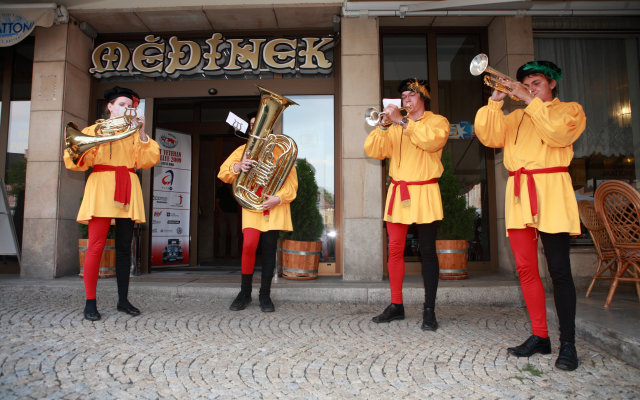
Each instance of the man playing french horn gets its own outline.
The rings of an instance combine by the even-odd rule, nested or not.
[[[498,78],[506,91],[495,90],[487,104],[476,113],[475,126],[477,137],[485,146],[504,149],[504,164],[509,173],[506,189],[505,208],[505,225],[514,256],[524,298],[531,322],[532,334],[522,345],[508,348],[509,353],[518,357],[528,357],[536,353],[551,354],[551,345],[547,329],[545,295],[538,268],[537,246],[539,237],[542,242],[553,286],[555,303],[560,327],[560,351],[555,364],[558,369],[573,370],[578,366],[575,337],[576,292],[571,272],[569,253],[569,236],[580,234],[580,223],[577,204],[568,168],[573,156],[572,144],[577,140],[585,129],[586,117],[580,104],[573,102],[562,102],[556,97],[557,81],[563,76],[560,68],[550,61],[530,61],[517,70],[517,81]],[[502,108],[507,92],[526,103],[526,107],[504,115]]]
[[[140,310],[129,302],[128,298],[131,252],[131,245],[134,223],[145,223],[145,214],[141,187],[135,169],[149,169],[158,163],[160,158],[159,145],[144,132],[144,116],[135,117],[134,128],[124,138],[111,141],[123,135],[109,135],[98,137],[104,125],[111,127],[113,121],[120,120],[122,115],[138,107],[140,99],[137,93],[127,88],[116,86],[104,92],[106,104],[105,115],[109,120],[98,120],[96,124],[83,129],[81,133],[83,138],[92,140],[98,145],[88,145],[89,149],[77,154],[73,144],[64,151],[64,160],[66,168],[76,171],[85,171],[92,167],[92,172],[87,180],[81,205],[77,217],[77,221],[88,225],[89,240],[83,270],[86,298],[84,317],[95,322],[102,317],[97,309],[96,292],[100,261],[112,219],[115,219],[116,261],[115,265],[118,294],[117,310],[133,316],[140,314]],[[72,143],[67,136],[67,146]]]
[[[448,138],[450,126],[447,119],[428,110],[430,101],[430,90],[425,81],[413,78],[402,81],[398,89],[402,96],[402,108],[409,111],[405,117],[399,108],[394,105],[385,106],[379,126],[367,138],[364,145],[365,152],[370,157],[382,160],[389,157],[391,183],[387,195],[384,219],[386,223],[389,240],[388,249],[388,266],[391,297],[391,304],[379,315],[371,319],[376,323],[385,323],[404,318],[402,287],[405,269],[404,252],[407,233],[410,224],[417,224],[419,239],[425,295],[422,329],[434,331],[439,327],[435,315],[435,304],[439,275],[439,268],[435,245],[438,222],[443,219],[443,210],[440,192],[437,180],[442,174],[443,170],[441,159],[442,150]]]

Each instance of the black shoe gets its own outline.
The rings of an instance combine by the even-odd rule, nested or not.
[[[246,295],[241,291],[234,300],[230,306],[229,309],[233,311],[239,311],[245,309],[251,301],[251,297],[250,295]]]
[[[129,303],[128,301],[122,302],[119,301],[117,305],[117,310],[123,312],[124,312],[132,316],[136,316],[140,314],[141,312],[140,310]]]
[[[97,321],[101,319],[101,317],[100,313],[96,310],[87,310],[86,306],[84,312],[84,318],[91,321]]]
[[[97,321],[101,319],[101,315],[100,314],[97,310],[96,300],[94,299],[87,299],[86,302],[84,310],[84,315],[85,319],[92,321]]]
[[[511,347],[507,349],[510,354],[519,357],[529,357],[536,353],[547,354],[551,354],[551,346],[549,337],[543,338],[535,335],[531,335],[525,342],[520,345],[515,347]]]
[[[259,298],[260,308],[262,312],[273,312],[275,311],[275,307],[269,295],[259,295]]]
[[[578,366],[578,358],[576,349],[574,343],[566,342],[561,342],[559,354],[555,364],[557,368],[568,371],[574,371]]]
[[[394,320],[403,320],[405,316],[403,304],[399,304],[391,303],[381,314],[372,318],[372,321],[376,323],[386,323],[390,322]]]
[[[421,328],[423,330],[425,330],[434,331],[438,329],[438,323],[435,316],[434,308],[429,308],[425,307],[423,313],[423,322]]]

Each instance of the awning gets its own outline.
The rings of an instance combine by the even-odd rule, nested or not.
[[[64,6],[59,6],[55,3],[20,3],[18,4],[0,4],[0,47],[7,47],[19,42],[29,35],[36,26],[46,27],[50,27],[55,24],[60,24],[67,23],[69,18],[68,12]]]

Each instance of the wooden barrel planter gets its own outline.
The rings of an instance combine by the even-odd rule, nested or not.
[[[115,277],[115,239],[107,239],[105,245],[99,265],[99,271],[98,278],[110,278]],[[88,246],[88,239],[78,239],[79,251],[79,257],[80,269],[79,276],[83,278],[83,273],[85,257]]]
[[[468,240],[436,240],[436,249],[439,265],[439,278],[443,280],[460,280],[468,278],[467,266],[468,260]]]
[[[318,268],[322,245],[322,241],[309,242],[285,240],[282,245],[282,276],[287,279],[298,280],[309,280],[318,278]]]

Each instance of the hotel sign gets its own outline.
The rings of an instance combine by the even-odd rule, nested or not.
[[[203,74],[208,75],[231,75],[251,72],[257,75],[266,70],[276,73],[285,74],[299,73],[306,74],[331,73],[333,66],[333,59],[331,50],[335,45],[333,36],[319,36],[292,38],[248,38],[226,39],[219,33],[214,33],[211,37],[203,41],[181,40],[175,36],[170,37],[167,41],[155,35],[147,35],[142,43],[137,43],[132,47],[119,42],[106,42],[95,47],[92,54],[92,65],[88,72],[98,78],[116,76],[136,76],[140,75],[152,77],[160,76],[174,78],[183,75]]]

